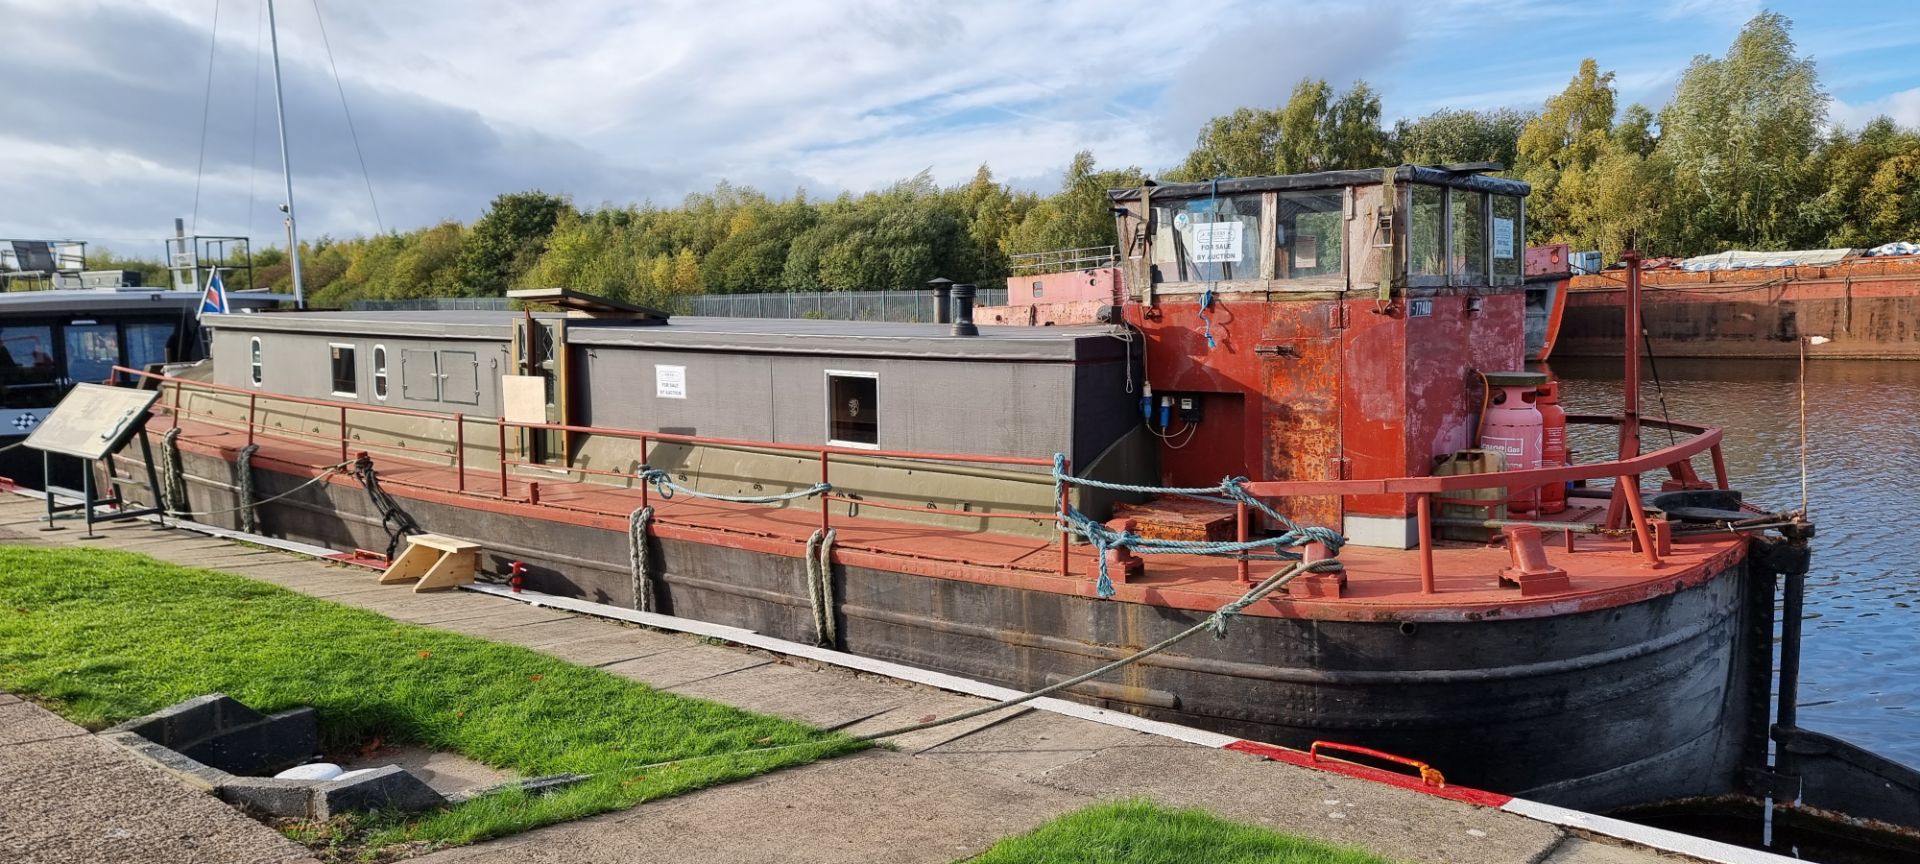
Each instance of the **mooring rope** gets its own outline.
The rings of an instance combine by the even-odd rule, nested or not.
[[[286,491],[263,499],[251,500],[234,507],[200,511],[188,511],[184,510],[170,511],[169,515],[185,518],[196,518],[251,510],[261,505],[286,498],[307,488],[323,482],[332,475],[343,472],[353,464],[350,462],[344,462],[327,467],[319,474]],[[249,482],[247,494],[251,495],[251,486]],[[252,530],[247,533],[257,533]]]
[[[162,489],[158,491],[162,506],[170,516],[180,516],[190,505],[181,452],[177,443],[182,431],[179,426],[173,426],[163,436],[160,456]]]
[[[1215,487],[1157,487],[1107,482],[1072,476],[1065,471],[1065,454],[1054,455],[1055,499],[1064,500],[1065,487],[1069,484],[1112,491],[1173,495],[1247,505],[1284,528],[1279,535],[1244,541],[1200,541],[1147,538],[1131,532],[1117,531],[1069,506],[1065,506],[1060,530],[1079,534],[1095,547],[1099,564],[1096,592],[1103,599],[1115,594],[1109,573],[1108,549],[1123,548],[1142,554],[1172,554],[1215,555],[1264,560],[1301,561],[1304,554],[1287,550],[1316,542],[1324,545],[1332,556],[1346,543],[1341,533],[1324,527],[1298,525],[1243,489],[1247,477],[1226,477]],[[1251,555],[1255,550],[1268,550],[1264,555]]]
[[[662,499],[672,499],[675,494],[685,494],[689,496],[742,504],[770,504],[810,497],[831,491],[833,487],[824,481],[803,489],[781,494],[758,496],[737,496],[706,492],[681,485],[673,481],[670,474],[663,470],[641,465],[635,471],[636,476],[644,482],[651,484]]]
[[[244,533],[259,534],[258,516],[254,503],[253,475],[251,461],[258,448],[257,444],[249,443],[239,450],[235,464],[236,478],[235,476],[236,494],[239,504],[233,509],[238,512],[240,528]]]
[[[815,644],[820,647],[835,647],[838,643],[831,569],[832,549],[837,534],[832,528],[816,530],[807,540],[805,559],[807,585],[815,632]]]
[[[635,509],[629,516],[629,562],[635,611],[656,612],[655,581],[647,539],[655,508],[649,505]]]

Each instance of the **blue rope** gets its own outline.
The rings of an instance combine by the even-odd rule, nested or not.
[[[671,500],[677,492],[691,496],[734,503],[751,504],[770,504],[810,497],[831,491],[832,486],[826,482],[817,483],[805,489],[773,495],[759,496],[736,496],[705,492],[681,485],[673,481],[668,472],[642,465],[636,471],[636,476],[644,482],[651,484],[663,500]]]
[[[1067,505],[1059,529],[1081,535],[1094,547],[1100,561],[1096,592],[1103,599],[1115,594],[1108,570],[1107,550],[1122,547],[1138,554],[1171,554],[1220,555],[1260,560],[1301,561],[1304,554],[1286,550],[1316,542],[1325,545],[1331,554],[1336,554],[1346,541],[1340,533],[1325,527],[1299,525],[1245,491],[1246,477],[1227,477],[1216,487],[1155,487],[1113,483],[1067,475],[1064,454],[1055,454],[1054,472],[1056,499],[1061,499],[1067,484],[1113,491],[1168,494],[1199,498],[1218,496],[1235,505],[1243,503],[1284,527],[1280,535],[1245,541],[1198,541],[1146,538],[1132,532],[1118,532]],[[1255,550],[1271,550],[1264,555],[1249,555]]]

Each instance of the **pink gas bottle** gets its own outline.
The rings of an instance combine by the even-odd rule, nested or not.
[[[1566,414],[1558,403],[1559,382],[1550,380],[1538,389],[1536,405],[1543,418],[1543,442],[1541,458],[1541,468],[1565,467],[1569,462]],[[1554,481],[1540,486],[1540,513],[1545,514],[1557,514],[1567,509],[1567,481]]]
[[[1486,373],[1486,381],[1490,391],[1487,410],[1481,426],[1480,447],[1505,453],[1507,470],[1524,470],[1542,467],[1544,419],[1536,403],[1538,388],[1548,380],[1542,373],[1516,371]],[[1541,504],[1540,488],[1536,485],[1511,487],[1507,509],[1515,513],[1539,513]]]

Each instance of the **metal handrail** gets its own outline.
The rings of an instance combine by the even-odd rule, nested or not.
[[[256,421],[260,396],[279,402],[338,410],[342,459],[348,450],[351,411],[454,423],[455,459],[460,492],[497,497],[467,489],[466,424],[480,422],[495,426],[499,444],[497,467],[500,500],[513,500],[509,468],[543,466],[507,457],[506,434],[509,429],[557,431],[638,441],[642,464],[647,461],[649,443],[661,442],[716,446],[814,455],[820,459],[820,482],[828,482],[831,456],[1003,465],[1050,466],[1052,460],[1034,457],[959,454],[754,441],[705,436],[565,424],[523,422],[275,394],[115,366],[114,372],[175,386],[175,404],[168,408],[178,414],[201,415],[183,408],[180,394],[185,387],[248,397],[246,433],[251,444],[255,433],[269,428]],[[1691,436],[1688,440],[1630,458],[1558,467],[1446,476],[1416,476],[1376,479],[1248,482],[1241,489],[1261,499],[1307,496],[1401,494],[1415,496],[1423,593],[1436,593],[1433,563],[1432,496],[1476,489],[1538,486],[1556,482],[1613,478],[1618,489],[1636,487],[1639,474],[1661,470],[1677,471],[1703,452],[1711,455],[1717,487],[1728,488],[1719,428],[1642,418],[1642,426],[1669,429]],[[1640,506],[1625,507],[1647,565],[1660,565],[1650,523]],[[952,513],[972,517],[1059,520],[1064,527],[1069,503],[1066,484],[1062,484],[1055,512],[1047,514]],[[820,496],[821,528],[831,527],[831,503],[841,501],[896,510],[924,510],[826,493]],[[1569,415],[1569,425],[1617,425],[1623,421],[1614,415]],[[1059,574],[1070,573],[1070,532],[1061,529]],[[1236,507],[1236,536],[1246,540],[1251,526],[1247,506]],[[626,477],[629,473],[553,465],[557,470]],[[329,440],[322,434],[278,427],[273,431],[303,438]],[[650,487],[639,483],[643,506],[650,502]],[[1243,580],[1249,578],[1246,560],[1237,563]],[[397,442],[392,449],[426,452]]]

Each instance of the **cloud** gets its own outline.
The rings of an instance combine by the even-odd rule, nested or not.
[[[1830,104],[1828,118],[1831,124],[1851,130],[1857,130],[1877,117],[1887,116],[1903,127],[1910,129],[1920,129],[1920,86],[1859,103],[1849,103],[1836,99]]]
[[[1325,12],[1301,12],[1261,6],[1220,22],[1211,38],[1176,71],[1158,106],[1159,131],[1190,148],[1195,131],[1209,119],[1242,106],[1273,107],[1284,103],[1302,78],[1321,78],[1340,88],[1392,65],[1407,39],[1407,16],[1397,7],[1377,2]]]

